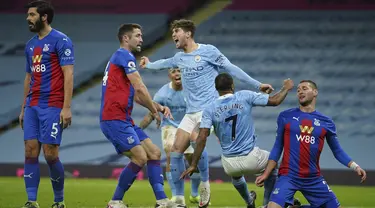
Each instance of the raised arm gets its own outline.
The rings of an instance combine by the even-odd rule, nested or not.
[[[154,62],[150,62],[148,58],[149,57],[141,57],[140,66],[142,68],[144,68],[157,71],[157,70],[161,70],[166,69],[177,67],[174,61],[174,57],[173,57],[166,59],[162,59]]]
[[[267,106],[277,106],[281,104],[283,102],[287,95],[290,90],[293,89],[294,84],[292,80],[290,79],[289,79],[284,80],[284,81],[282,89],[273,95],[270,96],[267,103]]]
[[[212,46],[211,55],[211,63],[217,66],[221,69],[228,73],[239,80],[249,85],[258,90],[270,92],[273,90],[271,85],[265,84],[263,84],[251,77],[241,69],[237,66],[231,63],[228,58],[223,55],[216,47]]]

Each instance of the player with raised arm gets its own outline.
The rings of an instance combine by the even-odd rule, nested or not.
[[[321,174],[319,164],[319,158],[326,140],[336,159],[342,164],[354,170],[361,178],[362,183],[366,178],[366,172],[346,154],[339,144],[335,125],[332,119],[317,111],[315,108],[318,91],[317,85],[312,80],[302,80],[299,84],[297,90],[297,95],[299,102],[299,108],[294,108],[286,110],[280,113],[277,120],[277,134],[275,143],[270,155],[267,167],[264,173],[256,179],[256,184],[261,187],[264,181],[268,178],[271,172],[276,166],[281,154],[284,149],[283,158],[279,170],[279,177],[277,181],[269,203],[267,208],[281,208],[292,202],[295,192],[299,190],[313,207],[335,208],[340,207],[340,203]]]
[[[194,41],[195,27],[193,21],[181,19],[173,22],[171,28],[173,32],[172,37],[176,44],[176,48],[184,50],[182,52],[176,53],[173,57],[157,61],[150,63],[147,57],[143,57],[139,66],[152,70],[157,70],[173,68],[177,67],[181,69],[183,90],[187,105],[187,114],[185,115],[178,128],[175,141],[172,147],[171,156],[171,175],[176,187],[177,201],[180,207],[185,207],[184,190],[184,181],[179,179],[181,174],[185,171],[185,166],[183,157],[183,153],[189,145],[190,135],[200,124],[203,109],[209,104],[215,100],[218,96],[214,86],[214,80],[220,70],[227,72],[236,78],[258,90],[270,92],[273,90],[271,85],[267,84],[262,84],[248,75],[238,67],[231,63],[214,45],[199,44]],[[199,207],[204,207],[208,206],[210,199],[210,190],[208,168],[208,159],[207,152],[204,151],[198,166],[201,176],[200,202]]]
[[[191,166],[180,176],[182,178],[189,174],[193,173],[197,167],[198,162],[205,147],[207,138],[209,136],[211,126],[214,126],[214,130],[220,142],[222,150],[222,164],[226,174],[232,177],[232,183],[245,201],[248,208],[254,208],[256,195],[253,191],[249,193],[244,175],[261,173],[266,168],[269,152],[264,150],[259,149],[256,145],[256,138],[253,118],[251,117],[252,108],[256,106],[277,106],[284,100],[288,93],[293,87],[293,81],[289,79],[285,80],[282,89],[277,93],[271,96],[267,94],[260,93],[244,90],[234,93],[234,86],[233,79],[228,73],[221,73],[215,79],[215,85],[220,97],[206,107],[203,113],[197,144],[193,157]],[[266,181],[264,196],[264,204],[267,204],[276,178],[276,173]]]
[[[162,169],[160,165],[160,150],[140,128],[135,125],[131,116],[133,105],[133,100],[150,110],[160,125],[160,117],[158,111],[165,113],[165,116],[169,116],[169,109],[154,103],[136,68],[136,60],[132,53],[141,50],[142,41],[142,35],[141,26],[137,24],[124,24],[119,27],[118,36],[120,47],[111,57],[106,67],[102,83],[102,93],[100,115],[100,126],[103,133],[106,137],[114,146],[118,154],[123,154],[129,157],[131,161],[123,170],[119,178],[118,184],[112,199],[107,206],[109,208],[127,208],[122,200],[125,193],[133,183],[142,167],[147,164],[148,177],[156,198],[156,203],[155,207],[169,207],[174,206],[172,202],[168,200],[164,191]]]
[[[54,16],[54,10],[52,6],[49,2],[39,0],[28,3],[27,21],[30,31],[37,34],[27,42],[25,49],[26,63],[26,76],[24,82],[24,93],[23,102],[19,119],[20,124],[24,131],[25,155],[24,174],[24,178],[28,200],[22,208],[38,208],[37,196],[40,178],[39,162],[38,158],[42,147],[45,159],[49,167],[50,177],[54,193],[54,202],[51,208],[66,208],[64,201],[64,169],[59,157],[59,146],[62,140],[62,131],[71,124],[71,102],[73,91],[73,77],[74,53],[72,41],[63,33],[50,27]]]
[[[176,200],[176,191],[171,177],[170,166],[170,153],[173,143],[175,139],[175,135],[178,127],[186,112],[186,103],[182,91],[181,74],[180,69],[176,68],[170,68],[168,74],[170,82],[166,84],[161,88],[158,91],[154,96],[154,101],[164,106],[169,107],[173,116],[173,120],[165,117],[162,119],[161,130],[162,145],[166,154],[166,174],[168,182],[171,188],[172,194],[171,200],[174,201]],[[189,198],[191,203],[199,203],[199,199],[198,190],[200,182],[200,176],[198,172],[196,172],[190,177],[191,181],[191,194]],[[147,127],[154,119],[152,113],[148,113],[141,122],[139,126],[143,129]],[[190,165],[192,153],[194,152],[193,147],[190,145],[184,153],[186,159]],[[191,136],[195,138],[197,137],[197,133],[194,131]]]

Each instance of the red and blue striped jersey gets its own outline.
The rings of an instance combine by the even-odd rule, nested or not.
[[[137,71],[136,66],[136,62],[135,58],[132,53],[125,49],[120,48],[113,54],[108,63],[105,70],[102,85],[101,107],[100,114],[100,121],[113,120],[120,120],[132,123],[134,125],[131,115],[133,107],[134,96],[135,92],[133,87],[127,75],[133,73]]]
[[[283,150],[284,150],[281,164],[279,168],[279,175],[286,175],[299,178],[307,178],[316,177],[321,175],[319,164],[320,157],[325,141],[326,140],[337,160],[346,166],[347,166],[351,159],[343,150],[338,142],[335,124],[330,118],[316,111],[309,113],[303,112],[298,108],[294,108],[282,112],[279,114],[277,122],[277,134],[275,143],[269,158],[271,160],[278,161]]]
[[[69,65],[74,65],[74,61],[75,61],[72,41],[64,34],[54,29],[52,29],[50,33],[45,37],[41,39],[36,35],[28,41],[25,48],[26,64],[26,72],[31,74],[30,90],[25,101],[27,106],[38,106],[43,108],[50,107],[55,107],[62,108],[64,100],[64,75],[62,70],[62,66]]]

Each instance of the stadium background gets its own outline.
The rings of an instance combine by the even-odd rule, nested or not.
[[[189,18],[197,22],[196,42],[215,45],[235,64],[260,81],[272,84],[278,91],[284,78],[291,78],[297,83],[303,79],[312,79],[318,84],[319,90],[317,109],[333,118],[336,124],[341,144],[348,154],[368,172],[368,180],[365,185],[375,185],[374,141],[375,127],[375,95],[373,91],[375,84],[375,0],[369,0],[232,0],[157,0],[139,0],[135,1],[123,0],[53,0],[56,15],[52,26],[68,35],[74,42],[76,59],[74,84],[75,88],[72,107],[73,125],[64,132],[61,148],[60,157],[65,166],[67,176],[83,178],[116,178],[128,160],[116,155],[112,146],[101,133],[98,122],[100,102],[100,82],[106,64],[110,56],[119,46],[115,31],[121,23],[132,22],[141,24],[144,29],[144,51],[140,54],[149,56],[151,61],[171,56],[177,52],[171,38],[168,26],[171,21],[178,18]],[[33,34],[28,31],[24,6],[27,1],[21,0],[0,2],[0,22],[2,26],[0,36],[0,176],[22,176],[24,156],[23,141],[23,133],[17,122],[23,91],[23,82],[25,70],[24,45]],[[255,108],[254,114],[259,147],[270,150],[275,139],[276,117],[281,110],[298,105],[294,89],[281,106],[273,108]],[[337,162],[326,144],[321,159],[321,167],[329,184],[358,185],[358,179],[352,171]],[[221,169],[219,144],[214,137],[210,137],[207,144],[210,161],[210,175],[213,180],[228,180]],[[152,95],[167,81],[167,71],[153,73],[140,70],[145,83]],[[146,131],[155,143],[161,147],[160,130],[156,129],[155,124],[151,124]],[[132,116],[138,124],[147,111],[139,106],[135,106]],[[48,176],[48,169],[41,154],[42,176]],[[236,90],[247,89],[242,83],[236,81]],[[251,182],[255,177],[249,176]]]

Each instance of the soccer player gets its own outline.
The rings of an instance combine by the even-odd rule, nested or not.
[[[186,104],[185,99],[182,92],[181,75],[180,69],[176,68],[170,68],[168,74],[170,82],[166,84],[161,88],[158,91],[154,96],[154,101],[164,106],[169,107],[173,116],[173,120],[169,118],[163,117],[161,126],[162,134],[161,132],[162,143],[163,147],[166,154],[166,174],[168,182],[171,188],[172,194],[172,201],[176,201],[176,190],[173,182],[171,177],[170,166],[170,153],[173,143],[175,139],[175,135],[178,127],[186,112]],[[200,182],[200,175],[196,172],[190,177],[191,181],[191,194],[189,198],[191,203],[199,203],[199,199],[198,190]],[[152,113],[148,113],[141,122],[139,126],[143,129],[147,127],[154,119]],[[192,154],[194,151],[193,147],[190,145],[184,153],[185,155],[185,159],[190,163]],[[197,137],[197,133],[193,131],[191,136],[195,138]]]
[[[185,168],[183,157],[183,153],[189,145],[190,134],[198,127],[201,120],[203,109],[217,98],[217,93],[214,86],[214,80],[220,69],[227,72],[236,78],[257,89],[269,92],[273,90],[271,85],[267,84],[262,84],[245,73],[238,67],[234,65],[215,47],[211,45],[199,44],[194,41],[195,25],[191,20],[175,20],[171,26],[173,32],[172,37],[176,44],[176,48],[184,50],[182,52],[176,53],[173,57],[166,59],[156,61],[152,63],[145,57],[141,58],[140,67],[154,70],[167,69],[177,67],[181,69],[182,77],[183,92],[186,98],[187,106],[187,112],[180,124],[176,133],[176,138],[171,150],[171,174],[176,188],[177,202],[180,207],[185,207],[184,190],[184,181],[179,179]],[[210,191],[208,167],[208,159],[207,152],[203,151],[201,161],[198,166],[201,176],[200,203],[198,207],[204,207],[208,206],[210,199]]]
[[[100,116],[100,126],[103,133],[106,137],[114,146],[118,154],[123,154],[129,157],[131,161],[123,170],[119,178],[118,184],[112,199],[107,206],[109,208],[125,208],[126,206],[122,200],[125,193],[133,183],[142,167],[147,164],[148,177],[156,198],[156,203],[155,207],[168,207],[173,206],[172,202],[168,200],[164,191],[162,169],[160,165],[160,150],[140,128],[135,125],[131,116],[133,105],[133,100],[150,110],[160,125],[160,117],[157,111],[165,113],[166,117],[171,112],[166,112],[166,108],[153,102],[149,93],[143,82],[141,77],[136,68],[136,60],[132,53],[141,51],[142,39],[142,35],[141,26],[137,24],[124,24],[119,27],[118,34],[118,38],[120,42],[120,47],[111,57],[106,67],[102,83],[102,92]]]
[[[27,20],[30,31],[37,34],[27,42],[25,49],[26,63],[26,74],[24,82],[24,97],[19,120],[21,127],[24,131],[25,155],[24,174],[24,178],[28,200],[23,207],[26,208],[38,208],[37,197],[40,176],[39,163],[38,158],[42,147],[45,158],[49,167],[50,177],[54,193],[54,202],[51,208],[66,208],[64,201],[64,169],[59,157],[59,148],[62,138],[62,131],[71,124],[71,102],[73,90],[73,77],[74,53],[72,41],[63,33],[50,27],[54,16],[54,10],[51,4],[45,1],[33,1],[27,5],[28,10],[27,15]]]
[[[264,173],[256,179],[256,184],[260,187],[270,174],[271,170],[275,168],[283,150],[284,150],[283,157],[279,170],[279,177],[277,181],[269,203],[267,208],[281,208],[287,203],[291,203],[294,195],[296,191],[300,191],[313,207],[335,208],[340,207],[340,203],[321,174],[319,164],[319,158],[326,140],[336,159],[341,163],[357,172],[363,182],[366,178],[366,172],[346,154],[339,144],[335,125],[332,119],[315,110],[315,108],[318,91],[317,85],[312,80],[302,80],[299,84],[297,90],[297,95],[299,102],[299,108],[294,108],[286,110],[280,113],[277,120],[277,134],[275,143],[270,155],[267,167]]]
[[[277,106],[284,100],[288,93],[293,87],[293,81],[289,79],[284,80],[283,88],[277,93],[271,96],[267,94],[257,93],[251,91],[245,90],[234,93],[234,88],[233,79],[228,73],[221,73],[215,79],[215,85],[220,97],[205,108],[203,112],[197,144],[193,157],[191,165],[181,176],[182,178],[196,170],[199,159],[205,147],[207,138],[209,136],[211,126],[214,126],[214,130],[220,142],[222,149],[222,164],[226,174],[232,177],[232,183],[250,208],[255,207],[255,201],[256,196],[255,192],[249,193],[244,175],[249,174],[257,174],[264,170],[267,164],[269,152],[259,149],[256,145],[256,140],[254,122],[251,114],[253,106]],[[265,188],[264,198],[267,203],[274,184],[276,173],[273,178],[270,177]]]

